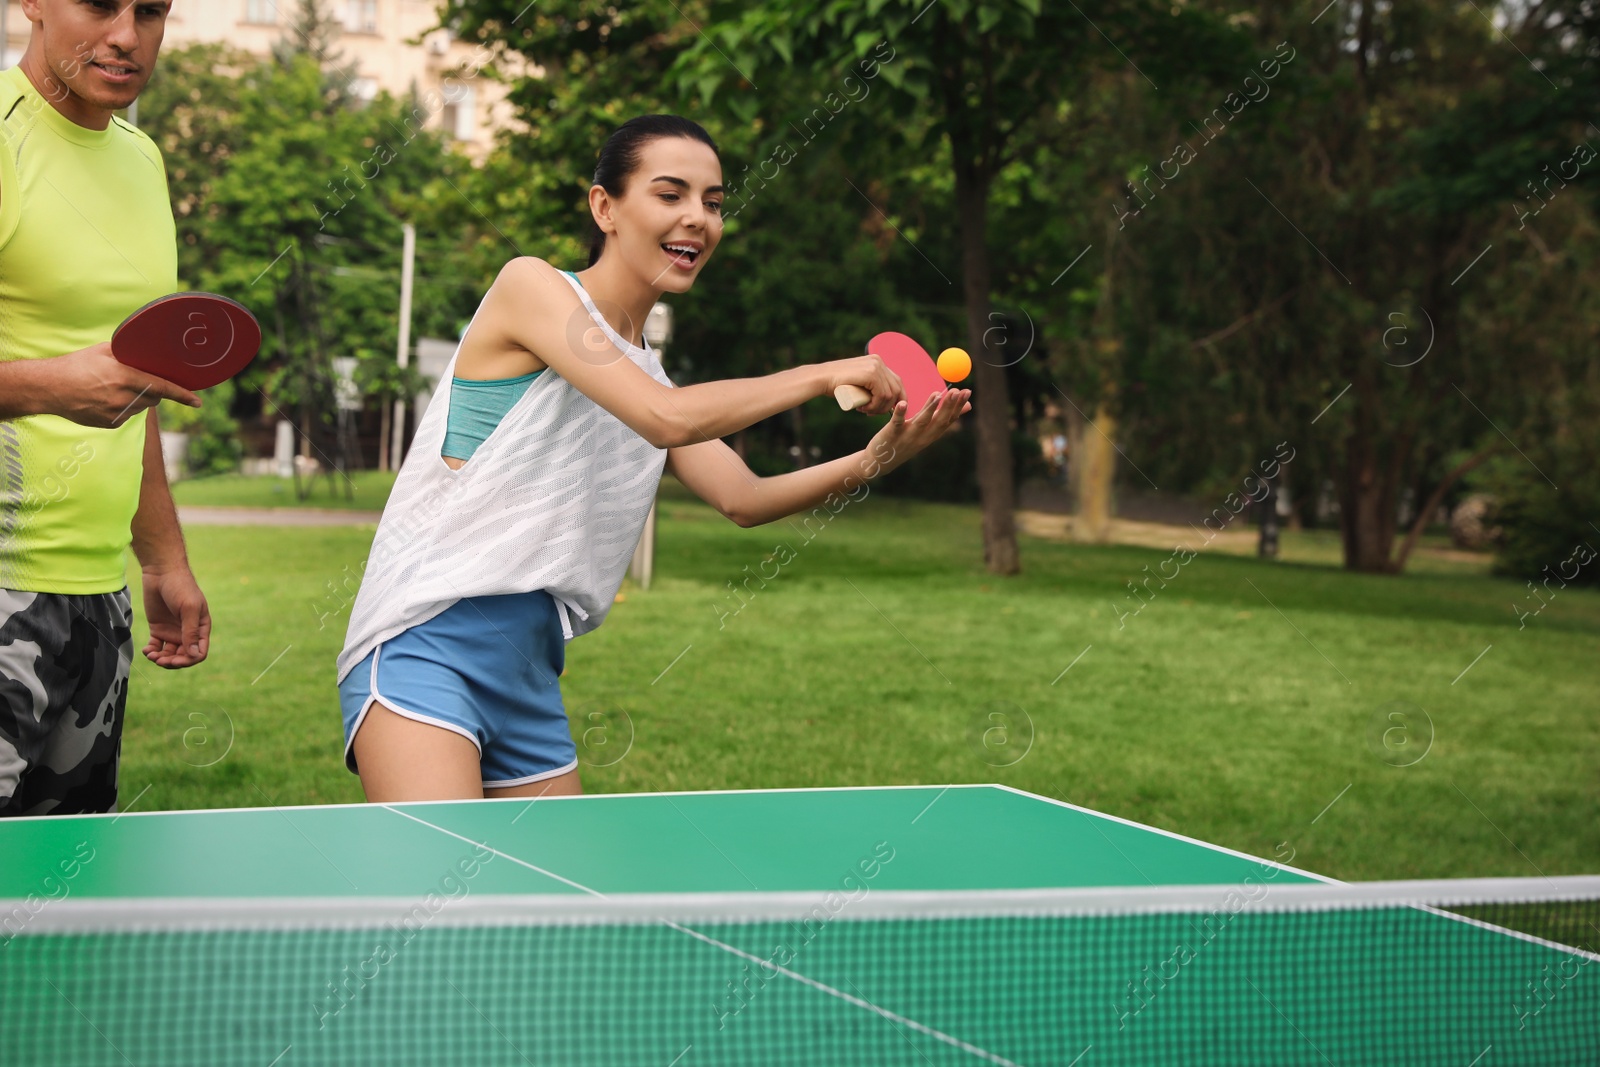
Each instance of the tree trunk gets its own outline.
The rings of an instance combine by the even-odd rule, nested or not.
[[[1279,552],[1278,488],[1275,479],[1264,479],[1266,491],[1258,506],[1261,510],[1260,519],[1260,531],[1258,543],[1258,556],[1262,558],[1277,559]]]
[[[1074,458],[1078,465],[1078,476],[1075,483],[1073,535],[1076,540],[1091,543],[1105,543],[1109,538],[1113,513],[1112,486],[1114,478],[1116,454],[1113,445],[1117,428],[1111,405],[1115,389],[1108,383],[1107,394],[1099,403],[1092,421],[1083,420]]]
[[[1498,444],[1492,444],[1464,461],[1442,479],[1424,503],[1410,531],[1398,550],[1393,565],[1394,572],[1399,574],[1403,570],[1411,552],[1425,530],[1430,519],[1439,507],[1449,489],[1463,476],[1483,463],[1498,451]]]
[[[1396,503],[1394,486],[1383,470],[1370,437],[1364,433],[1359,420],[1346,442],[1346,461],[1337,481],[1345,568],[1366,573],[1391,573],[1390,559],[1396,528]]]
[[[387,472],[389,468],[388,450],[391,432],[392,405],[385,392],[381,407],[378,465],[379,472]]]
[[[1071,401],[1065,411],[1066,458],[1065,463],[1068,496],[1075,512],[1081,492],[1081,481],[1082,463],[1084,456],[1082,445],[1083,436],[1088,429],[1085,419],[1076,401]]]
[[[1114,511],[1113,491],[1117,454],[1115,446],[1117,427],[1115,414],[1122,348],[1122,339],[1116,322],[1114,285],[1115,251],[1121,223],[1114,218],[1106,222],[1105,275],[1092,326],[1095,362],[1103,384],[1092,422],[1084,426],[1079,443],[1081,454],[1081,477],[1076,481],[1075,517],[1073,527],[1075,540],[1092,543],[1104,543],[1109,539]]]
[[[977,474],[980,493],[985,561],[991,573],[1007,575],[1019,573],[1020,565],[1013,514],[1015,495],[1008,386],[1001,358],[986,346],[990,313],[990,268],[987,247],[987,181],[980,179],[971,166],[957,163],[956,187],[963,257],[963,279],[968,328],[968,347],[974,358],[973,398],[976,416]]]

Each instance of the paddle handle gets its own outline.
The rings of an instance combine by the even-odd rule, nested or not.
[[[871,393],[860,387],[848,384],[837,387],[834,391],[834,395],[842,410],[848,411],[856,409],[868,403],[871,399]]]

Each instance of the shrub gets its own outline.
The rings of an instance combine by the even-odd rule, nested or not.
[[[1600,452],[1600,413],[1588,410],[1553,433],[1517,442],[1527,455],[1510,454],[1496,459],[1480,483],[1499,500],[1497,523],[1501,529],[1501,540],[1495,572],[1529,580],[1558,575],[1570,584],[1600,586],[1600,558],[1577,567],[1583,558],[1600,551],[1600,470],[1594,459]]]
[[[195,409],[170,401],[163,401],[159,407],[161,428],[165,430],[189,435],[187,465],[189,472],[197,476],[232,472],[238,469],[242,448],[238,437],[239,423],[229,414],[234,395],[234,384],[230,381],[204,392],[202,408]]]

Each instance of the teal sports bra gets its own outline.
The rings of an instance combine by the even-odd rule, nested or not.
[[[453,377],[445,438],[441,450],[443,457],[466,462],[494,430],[543,370],[522,376],[502,379],[476,380]],[[573,272],[567,271],[568,276],[578,280]]]
[[[471,457],[525,392],[534,379],[544,372],[540,371],[513,378],[486,380],[453,379],[445,436],[441,451],[444,457],[466,461]]]

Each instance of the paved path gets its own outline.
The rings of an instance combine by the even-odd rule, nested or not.
[[[178,507],[180,523],[186,526],[328,526],[376,525],[382,513],[374,511],[353,511],[325,509],[211,507]]]

